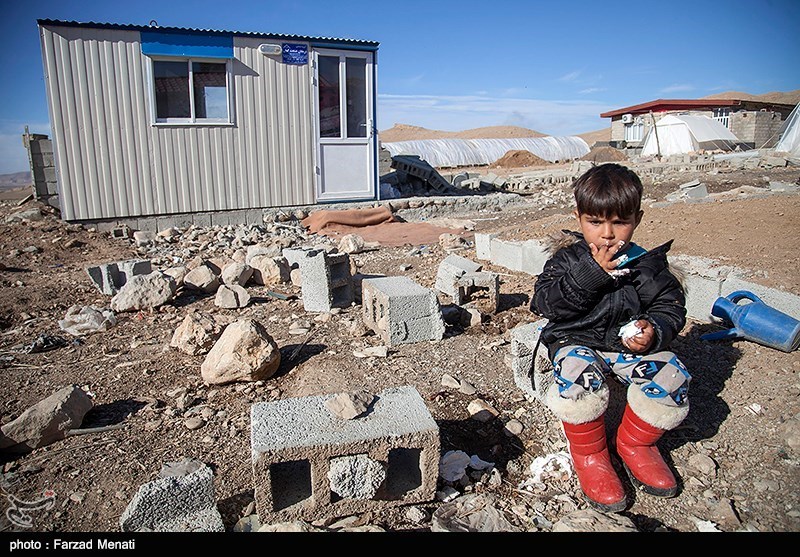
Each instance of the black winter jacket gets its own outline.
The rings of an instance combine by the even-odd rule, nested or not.
[[[612,277],[593,259],[588,245],[580,233],[564,230],[560,244],[570,244],[557,250],[545,265],[535,284],[530,310],[550,320],[541,333],[541,340],[548,348],[551,359],[560,346],[575,344],[605,351],[618,352],[625,351],[618,333],[622,326],[635,319],[646,319],[653,325],[656,336],[648,354],[666,349],[686,323],[685,295],[680,282],[670,270],[666,255],[672,244],[671,240],[629,263],[630,273],[619,278]]]

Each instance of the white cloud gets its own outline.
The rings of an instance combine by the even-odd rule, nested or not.
[[[610,110],[614,107],[590,101],[551,101],[470,95],[466,96],[401,95],[385,94],[378,97],[378,130],[387,130],[397,123],[420,126],[430,129],[450,131],[460,131],[479,127],[503,125],[512,125],[529,128],[553,136],[573,135],[608,127],[609,121],[599,117],[600,113]]]
[[[568,82],[570,81],[574,81],[579,77],[581,73],[578,69],[574,71],[570,72],[558,78],[558,81],[564,81]]]
[[[694,90],[696,88],[692,85],[688,84],[674,84],[663,88],[659,91],[662,93],[666,93],[685,92]]]
[[[590,94],[598,92],[601,92],[607,90],[604,88],[592,87],[581,90],[577,92],[580,94]]]

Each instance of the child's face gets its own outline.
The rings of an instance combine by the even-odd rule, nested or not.
[[[629,243],[636,228],[639,224],[643,215],[643,211],[622,217],[614,215],[606,217],[577,213],[577,209],[574,214],[578,220],[581,231],[587,243],[593,244],[599,248],[605,245],[611,247],[623,241],[622,249]]]

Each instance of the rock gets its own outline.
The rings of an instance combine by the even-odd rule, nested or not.
[[[223,330],[223,325],[216,320],[213,316],[202,313],[190,313],[184,319],[181,324],[174,332],[170,342],[170,346],[190,355],[206,354],[211,348],[221,335]]]
[[[698,453],[691,456],[688,460],[688,465],[704,475],[714,477],[716,474],[717,465],[714,460],[706,455]]]
[[[345,234],[340,240],[338,246],[338,251],[350,254],[359,253],[365,248],[365,242],[363,238],[355,234]]]
[[[469,403],[467,409],[472,419],[482,422],[488,422],[494,419],[499,415],[498,411],[482,399],[475,399]]]
[[[375,399],[373,394],[363,390],[350,393],[339,393],[326,400],[324,404],[327,409],[334,415],[340,418],[349,420],[360,416],[364,414]]]
[[[86,413],[92,408],[93,403],[89,395],[76,385],[71,385],[63,388],[24,411],[18,418],[4,425],[0,429],[4,437],[0,439],[0,449],[16,453],[25,453],[64,438],[69,430],[80,426]]]
[[[253,275],[254,269],[244,262],[233,262],[224,267],[220,276],[221,281],[225,285],[238,285],[244,287]]]
[[[237,284],[226,285],[222,284],[217,290],[215,298],[215,306],[226,309],[233,309],[244,308],[249,304],[251,297],[245,288]]]
[[[366,500],[373,499],[378,489],[386,478],[386,470],[383,464],[370,458],[364,454],[339,457],[330,459],[329,464],[328,476],[330,488],[333,492],[344,498],[360,500]]]
[[[185,427],[190,430],[195,430],[199,429],[205,425],[205,420],[200,417],[195,416],[188,418],[184,422]]]
[[[268,379],[279,369],[281,354],[274,340],[260,323],[252,319],[243,319],[228,325],[209,352],[201,366],[201,375],[207,384],[222,384],[240,381],[254,381]]]
[[[118,312],[132,311],[144,309],[152,309],[173,301],[177,288],[175,281],[172,277],[158,271],[143,275],[135,275],[129,278],[111,300],[110,304],[113,311]]]
[[[460,388],[461,384],[459,380],[450,375],[446,373],[442,375],[441,381],[441,385],[452,389],[456,389]]]
[[[186,287],[206,293],[215,293],[220,285],[219,277],[207,262],[188,272],[184,278],[183,282]]]

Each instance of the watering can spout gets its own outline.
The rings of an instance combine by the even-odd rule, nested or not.
[[[736,291],[725,297],[721,297],[716,300],[712,308],[711,314],[734,327],[727,330],[707,334],[699,337],[703,340],[717,340],[741,338],[786,352],[792,352],[800,346],[800,321],[773,308],[763,302],[758,296],[748,291]],[[751,302],[739,305],[738,301],[747,299]]]

